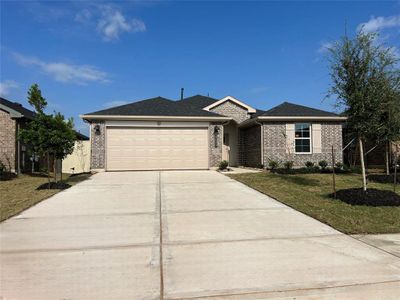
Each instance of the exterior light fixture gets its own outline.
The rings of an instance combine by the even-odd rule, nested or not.
[[[100,125],[95,125],[94,127],[94,131],[96,135],[100,135]]]

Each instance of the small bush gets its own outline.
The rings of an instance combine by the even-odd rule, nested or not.
[[[335,168],[339,170],[342,170],[344,165],[342,164],[344,163],[338,162],[335,164]]]
[[[327,168],[328,164],[329,163],[325,160],[320,160],[322,161],[319,161],[318,165],[320,166],[322,170],[325,170]]]
[[[226,160],[224,160],[220,162],[219,165],[219,170],[226,170],[229,164]]]
[[[286,170],[290,170],[293,169],[294,162],[292,161],[288,161],[284,162],[284,167]]]
[[[307,169],[312,169],[314,166],[314,162],[308,161],[304,163],[306,164],[305,165]]]
[[[279,162],[278,162],[274,160],[270,160],[268,164],[269,168],[269,169],[274,171],[275,170],[279,167]]]

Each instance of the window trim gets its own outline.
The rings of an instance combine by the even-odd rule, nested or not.
[[[294,153],[297,154],[311,154],[313,153],[312,134],[312,123],[304,122],[294,123]],[[299,124],[308,124],[309,126],[309,137],[296,137],[296,125],[298,125]],[[297,152],[296,149],[296,140],[309,140],[310,144],[310,151],[308,152]]]

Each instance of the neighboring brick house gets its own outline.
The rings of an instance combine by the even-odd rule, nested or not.
[[[321,160],[331,161],[333,146],[336,162],[342,162],[342,124],[346,118],[332,113],[286,102],[267,111],[257,110],[231,96],[219,100],[212,98],[199,95],[175,101],[159,97],[136,102],[83,115],[81,117],[91,124],[91,168],[97,170],[144,170],[167,169],[206,169],[217,166],[223,160],[228,160],[231,166],[249,166],[254,167],[267,166],[270,160],[282,161],[293,160],[296,167],[303,166],[306,161],[317,163]]]
[[[17,139],[18,133],[21,128],[25,127],[26,123],[33,119],[35,114],[18,103],[9,101],[3,98],[0,98],[0,161],[6,168],[8,170],[12,172],[18,172],[18,170],[24,169],[29,159],[26,155],[26,147]]]
[[[18,173],[26,171],[31,171],[32,167],[31,159],[29,151],[29,147],[18,140],[18,134],[20,130],[26,126],[26,124],[35,118],[35,112],[25,108],[19,103],[10,101],[0,97],[0,162],[5,166],[7,170],[14,173]],[[78,140],[88,140],[89,138],[77,132],[76,133]],[[35,170],[38,170],[40,159],[36,165]]]

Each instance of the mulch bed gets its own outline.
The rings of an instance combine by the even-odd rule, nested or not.
[[[37,190],[54,189],[66,189],[70,187],[71,187],[71,185],[64,182],[60,182],[54,183],[56,182],[50,182],[50,186],[49,187],[49,183],[45,183],[41,185],[37,188]]]
[[[368,175],[368,180],[380,183],[394,183],[394,174],[387,175],[385,174],[372,174]],[[396,179],[397,183],[400,183],[400,174],[398,174]]]
[[[336,195],[336,199],[338,199],[349,204],[354,205],[380,206],[400,206],[400,196],[392,191],[386,190],[381,190],[369,188],[365,193],[362,188],[353,188],[351,189],[345,189],[337,191]],[[328,195],[333,198],[333,194]]]

